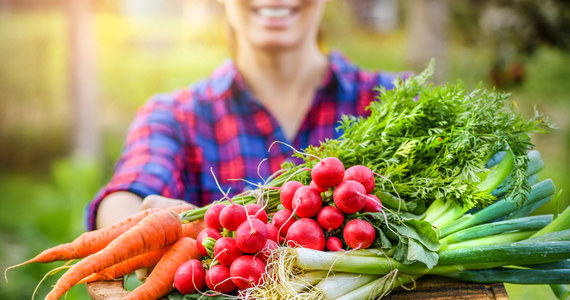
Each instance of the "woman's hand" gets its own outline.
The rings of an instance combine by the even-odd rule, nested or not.
[[[192,205],[185,201],[184,200],[176,199],[169,198],[158,195],[149,195],[143,199],[141,206],[141,210],[144,210],[150,208],[163,208],[180,204],[188,204],[192,206],[192,208],[196,208],[196,206]]]
[[[148,196],[143,199],[137,195],[133,193],[125,191],[120,191],[110,194],[104,198],[99,207],[97,217],[97,228],[105,227],[116,223],[142,210],[150,208],[162,208],[183,203],[190,205],[194,208],[196,207],[182,200],[169,198],[157,195],[152,195]]]
[[[139,196],[133,193],[125,191],[119,191],[107,195],[101,202],[99,206],[96,218],[96,224],[97,228],[101,228],[109,226],[121,221],[140,211],[141,209],[142,198]]]
[[[143,210],[150,208],[162,208],[184,203],[189,204],[185,201],[177,199],[173,199],[157,195],[152,195],[148,196],[143,199],[136,194],[124,191],[120,191],[108,195],[102,202],[99,208],[97,219],[97,224],[98,228],[108,226],[124,219],[131,215]],[[135,272],[137,277],[142,280],[148,276],[148,270],[146,269],[140,269]],[[190,205],[194,208],[197,208],[193,205]]]

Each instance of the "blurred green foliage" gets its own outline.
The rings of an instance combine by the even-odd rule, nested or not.
[[[0,191],[2,191],[2,200],[0,204],[0,267],[3,271],[8,266],[25,261],[48,247],[68,242],[84,231],[82,212],[87,199],[91,198],[99,187],[103,184],[102,179],[101,168],[94,163],[82,162],[75,162],[70,159],[64,159],[54,162],[49,175],[50,179],[33,175],[16,175],[4,174],[0,175]],[[52,263],[48,264],[31,264],[7,271],[9,283],[2,280],[1,299],[30,299],[35,287],[40,281],[42,277],[53,269],[63,265],[63,263]],[[39,287],[37,296],[42,297],[49,292],[50,286],[55,283],[57,276],[50,276]],[[68,299],[84,299],[87,295],[85,289],[81,287],[75,289],[68,295]]]
[[[97,56],[101,95],[100,125],[103,129],[104,161],[99,164],[76,161],[69,157],[70,129],[68,116],[71,104],[67,100],[67,74],[66,19],[60,11],[0,15],[0,136],[1,142],[0,165],[0,269],[27,260],[47,247],[70,241],[84,230],[82,216],[85,205],[110,176],[113,165],[119,155],[126,130],[136,111],[152,94],[181,88],[206,75],[229,55],[223,36],[223,25],[218,22],[196,27],[177,19],[127,19],[118,15],[100,12],[96,16]],[[535,106],[558,124],[560,129],[546,135],[533,137],[547,167],[541,174],[543,178],[552,178],[560,189],[570,185],[568,149],[570,145],[570,134],[567,116],[570,112],[570,53],[544,46],[525,61],[526,77],[521,85],[509,88],[522,113],[530,114]],[[362,67],[392,71],[409,70],[405,57],[407,39],[403,29],[382,33],[362,29],[347,21],[348,15],[341,10],[329,10],[325,16],[324,27],[326,46],[330,49],[338,49]],[[449,47],[447,76],[449,81],[462,80],[470,87],[481,81],[489,85],[488,74],[493,62],[493,51],[478,39],[453,32]],[[8,271],[9,283],[0,282],[0,299],[29,299],[43,276],[63,263],[43,265],[33,264]],[[553,297],[548,287],[530,288],[507,285],[512,299],[530,299],[540,296]],[[36,297],[43,297],[58,276],[49,276],[40,286]],[[65,299],[86,299],[87,295],[83,287],[75,287]],[[558,205],[562,208],[568,206],[570,198],[564,193]],[[550,213],[555,209],[552,202],[539,210],[539,213]],[[471,15],[461,10],[460,21],[466,22]],[[461,25],[472,33],[474,26]]]

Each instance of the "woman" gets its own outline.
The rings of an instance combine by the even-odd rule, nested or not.
[[[282,144],[276,144],[268,150],[275,141],[285,142],[299,150],[328,138],[336,138],[341,134],[334,130],[342,114],[366,115],[365,107],[377,97],[374,87],[381,85],[390,87],[395,75],[361,70],[335,51],[327,55],[320,50],[318,39],[320,23],[327,0],[219,0],[224,6],[230,29],[231,45],[234,59],[226,62],[212,73],[210,77],[182,90],[153,97],[138,113],[129,131],[124,150],[111,182],[101,190],[88,207],[88,228],[93,229],[112,224],[144,208],[169,206],[181,200],[200,206],[222,198],[215,176],[222,190],[234,194],[252,186],[245,182],[258,183],[280,168],[281,163],[292,156],[292,149]]]

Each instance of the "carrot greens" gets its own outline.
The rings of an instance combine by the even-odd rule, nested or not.
[[[506,194],[513,199],[525,200],[531,188],[526,182],[529,157],[527,153],[533,146],[530,139],[532,133],[544,132],[554,126],[539,113],[528,119],[513,111],[515,104],[508,102],[509,94],[485,89],[481,86],[470,92],[461,83],[440,85],[427,83],[433,72],[433,63],[424,72],[405,81],[398,80],[395,89],[389,90],[380,87],[378,99],[369,106],[370,116],[365,118],[343,117],[339,130],[344,132],[340,139],[326,141],[318,147],[310,147],[306,152],[320,156],[337,156],[346,165],[363,164],[383,176],[375,181],[383,190],[395,194],[406,204],[421,199],[426,207],[435,202],[437,206],[451,201],[466,209],[487,206],[496,198],[490,193],[510,175]],[[499,151],[506,151],[506,157],[501,160],[505,163],[488,170],[485,165]],[[306,157],[310,168],[312,157]],[[415,203],[414,207],[425,207]],[[424,213],[417,208],[416,213]],[[510,109],[505,108],[510,104]]]

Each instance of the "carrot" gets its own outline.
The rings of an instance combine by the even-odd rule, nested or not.
[[[155,266],[160,259],[168,249],[166,248],[161,249],[141,254],[100,271],[98,273],[92,274],[77,283],[78,284],[102,280],[113,280],[129,274],[141,268],[146,268]],[[203,220],[197,220],[190,223],[182,224],[182,236],[195,239],[200,231],[207,227]]]
[[[154,268],[143,284],[137,287],[123,298],[123,300],[134,299],[140,300],[149,299],[158,299],[173,290],[174,276],[178,267],[183,263],[192,258],[200,259],[201,255],[196,248],[196,243],[194,239],[186,237],[183,237],[170,247]]]
[[[141,254],[121,262],[84,278],[77,283],[78,284],[104,280],[113,280],[122,277],[142,268],[147,268],[155,266],[164,254],[169,248],[168,247],[160,249]]]
[[[185,237],[189,237],[195,239],[196,239],[198,235],[201,231],[207,227],[204,221],[205,220],[198,220],[191,222],[182,224],[182,229],[184,238]]]
[[[75,284],[82,279],[89,275],[100,271],[119,262],[143,253],[148,252],[166,247],[177,241],[181,236],[182,232],[180,220],[177,214],[171,211],[165,210],[159,210],[140,221],[140,222],[114,240],[106,247],[102,250],[87,257],[76,264],[63,275],[57,282],[51,292],[47,295],[45,299],[57,299],[65,293]]]
[[[82,258],[97,252],[101,250],[117,237],[132,227],[140,221],[155,212],[159,211],[159,209],[152,208],[140,212],[122,221],[110,226],[96,230],[83,233],[72,242],[59,245],[45,250],[33,258],[24,262],[10,267],[6,269],[5,274],[9,269],[21,266],[26,264],[35,262],[40,263],[47,263],[62,260],[66,260]]]
[[[101,250],[117,237],[132,227],[147,216],[159,210],[158,208],[149,208],[115,224],[96,230],[83,233],[72,242],[59,245],[45,250],[33,258],[20,264],[8,267],[5,271],[5,277],[8,270],[14,268],[30,263],[47,263],[57,261],[83,258]],[[184,203],[165,208],[165,210],[170,210],[179,214],[194,207],[189,204]]]

